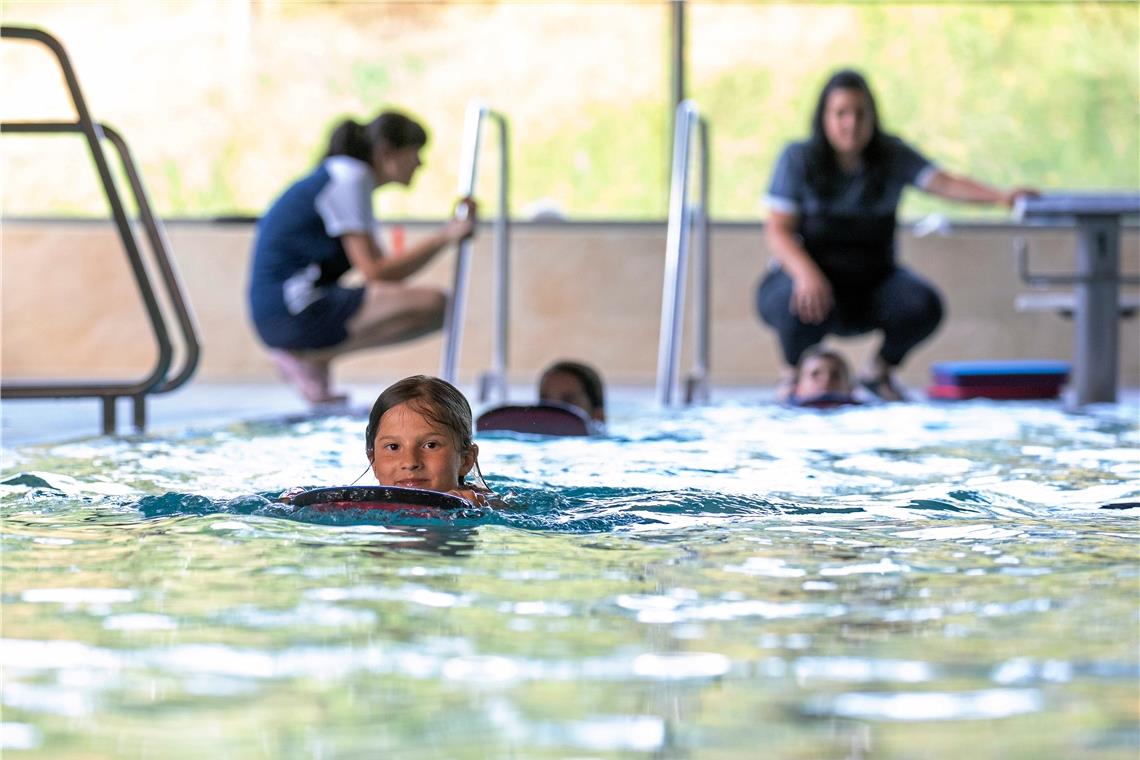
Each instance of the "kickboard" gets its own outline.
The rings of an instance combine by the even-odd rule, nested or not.
[[[311,489],[292,496],[289,501],[292,505],[323,513],[331,513],[351,511],[369,511],[402,512],[425,516],[436,516],[440,513],[472,508],[472,504],[465,499],[448,493],[419,489],[390,486],[346,486]]]
[[[596,424],[584,411],[575,406],[551,403],[528,405],[504,405],[490,409],[482,413],[476,421],[476,432],[506,431],[530,434],[553,436],[588,436],[594,434]]]
[[[1067,362],[1040,360],[1003,360],[999,361],[971,361],[938,363],[932,366],[933,383],[937,386],[979,387],[994,388],[1002,386],[1038,386],[1051,385],[1059,387],[1069,378],[1070,366]]]
[[[1052,399],[1059,396],[1061,387],[1060,383],[1034,383],[1030,384],[978,385],[963,386],[934,384],[927,388],[928,398],[940,400],[964,400],[978,398],[1001,400]]]

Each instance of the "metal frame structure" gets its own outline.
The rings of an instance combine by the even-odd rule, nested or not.
[[[181,282],[170,255],[170,247],[163,227],[153,212],[140,176],[125,140],[113,129],[92,119],[66,51],[57,39],[41,29],[3,25],[0,35],[3,39],[32,41],[46,46],[56,57],[77,115],[75,122],[50,121],[6,122],[0,125],[0,132],[12,134],[82,134],[87,144],[151,325],[157,346],[155,366],[146,376],[135,382],[26,383],[4,382],[0,388],[2,398],[44,399],[55,398],[98,398],[102,400],[103,433],[116,433],[116,402],[119,397],[132,398],[134,429],[140,432],[145,429],[146,419],[145,399],[148,394],[170,392],[188,381],[196,369],[200,355],[198,331]],[[175,351],[162,309],[102,146],[103,139],[115,147],[137,206],[139,219],[145,231],[153,261],[164,287],[168,308],[173,312],[181,334],[181,366],[172,374]]]
[[[710,345],[710,285],[708,205],[709,199],[709,166],[708,125],[694,102],[685,99],[676,108],[666,252],[667,257],[663,283],[662,306],[656,385],[657,401],[664,406],[674,406],[678,393],[680,353],[682,338],[682,318],[685,301],[685,287],[688,276],[688,254],[690,238],[697,237],[697,249],[694,290],[694,330],[696,341],[693,369],[685,383],[685,404],[702,403],[708,400],[708,380]],[[694,136],[699,145],[700,159],[698,167],[699,201],[696,205],[690,204],[689,191],[690,161]]]
[[[509,299],[509,201],[508,126],[505,117],[478,102],[472,102],[467,108],[461,153],[458,192],[460,198],[472,197],[475,191],[481,143],[482,125],[485,119],[492,119],[499,127],[499,186],[498,213],[494,226],[493,295],[493,314],[492,359],[491,368],[479,377],[479,401],[505,401],[507,393]],[[455,384],[468,286],[472,240],[468,238],[459,242],[452,291],[446,314],[440,377]]]
[[[1091,403],[1116,401],[1119,365],[1120,284],[1140,284],[1140,277],[1126,277],[1121,274],[1120,245],[1120,220],[1122,216],[1140,213],[1140,194],[1053,194],[1048,196],[1020,199],[1014,211],[1019,221],[1059,222],[1066,219],[1075,223],[1077,236],[1075,255],[1076,273],[1060,275],[1043,275],[1030,272],[1027,247],[1023,241],[1016,249],[1018,272],[1022,280],[1032,286],[1071,285],[1075,287],[1074,320],[1074,403],[1079,406]]]

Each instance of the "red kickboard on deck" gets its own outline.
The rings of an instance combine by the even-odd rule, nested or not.
[[[1020,385],[977,385],[967,386],[945,385],[932,385],[927,388],[928,398],[942,400],[965,400],[977,398],[1004,400],[1051,399],[1058,397],[1062,386],[1058,383],[1039,383]]]

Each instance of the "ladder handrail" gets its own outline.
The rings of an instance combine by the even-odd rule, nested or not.
[[[0,28],[0,38],[35,41],[48,48],[56,56],[77,116],[74,122],[54,121],[6,122],[0,125],[0,132],[18,134],[81,133],[85,138],[152,328],[158,351],[155,366],[149,374],[137,382],[29,383],[4,383],[0,391],[4,398],[67,398],[90,397],[102,398],[104,403],[104,432],[114,432],[115,399],[124,395],[135,399],[135,427],[140,430],[145,426],[144,395],[170,391],[185,383],[196,369],[200,348],[195,324],[179,280],[171,262],[164,230],[154,216],[140,177],[124,140],[114,129],[93,120],[79,86],[77,77],[63,46],[55,37],[40,29],[5,25]],[[171,305],[178,318],[185,343],[183,365],[173,378],[169,377],[174,352],[162,310],[150,281],[147,269],[102,146],[102,139],[110,141],[117,150],[137,204],[140,219],[146,232]]]
[[[196,322],[180,277],[171,262],[171,247],[161,220],[154,214],[144,185],[128,145],[119,132],[106,123],[97,121],[96,125],[118,153],[123,171],[134,196],[138,210],[138,220],[142,225],[173,312],[179,324],[185,354],[181,359],[181,368],[171,377],[166,377],[161,385],[150,390],[149,393],[167,393],[183,385],[193,374],[200,358],[200,344]],[[69,122],[14,122],[2,124],[5,133],[52,134],[81,132],[80,124]]]
[[[508,152],[509,136],[507,122],[503,115],[478,102],[471,102],[467,108],[461,153],[458,192],[460,198],[472,197],[475,191],[483,121],[489,118],[498,124],[499,140],[499,206],[494,228],[493,303],[492,367],[479,378],[479,401],[488,401],[492,395],[499,401],[505,401],[507,389],[509,298],[509,195]],[[452,383],[456,382],[456,371],[466,305],[472,243],[470,237],[459,242],[451,297],[446,311],[440,377]]]
[[[658,403],[664,406],[674,406],[678,387],[682,324],[690,238],[695,235],[698,241],[695,279],[694,330],[696,341],[693,369],[686,381],[686,403],[707,401],[710,342],[709,320],[711,285],[709,259],[709,231],[708,216],[709,170],[708,125],[693,100],[685,100],[677,105],[673,145],[669,216],[666,246],[667,255],[663,285],[656,391]],[[700,152],[698,170],[700,197],[698,205],[691,206],[689,196],[689,170],[694,132],[697,136]]]

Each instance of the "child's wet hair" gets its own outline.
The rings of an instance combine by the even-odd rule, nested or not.
[[[451,384],[439,378],[425,375],[415,375],[403,379],[391,385],[380,394],[371,410],[365,434],[365,450],[370,462],[373,457],[375,440],[381,419],[387,411],[401,404],[410,402],[410,407],[430,421],[451,433],[459,450],[466,451],[473,443],[473,427],[471,407],[462,393]]]

